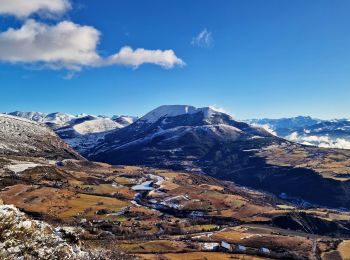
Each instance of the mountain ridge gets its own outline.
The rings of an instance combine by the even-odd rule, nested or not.
[[[0,154],[20,156],[31,156],[35,155],[47,158],[68,158],[83,159],[83,157],[81,156],[65,143],[49,128],[39,123],[26,119],[8,115],[0,114]]]

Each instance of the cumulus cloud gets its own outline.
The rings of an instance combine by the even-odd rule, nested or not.
[[[82,26],[66,21],[58,23],[57,25],[51,26],[31,20],[27,20],[20,29],[15,29],[11,28],[0,34],[0,60],[15,63],[32,63],[39,62],[47,64],[53,67],[77,68],[86,65],[90,65],[99,61],[99,56],[96,52],[96,47],[99,41],[100,33],[92,27],[88,26]]]
[[[148,50],[141,48],[134,50],[129,46],[124,47],[117,53],[108,58],[104,63],[107,64],[116,64],[130,66],[136,68],[143,64],[147,63],[151,64],[155,64],[168,69],[172,68],[176,65],[182,66],[186,64],[179,58],[175,54],[173,50]]]
[[[331,138],[328,136],[304,136],[300,135],[296,132],[293,132],[293,133],[286,137],[286,139],[306,145],[311,145],[326,148],[348,149],[350,149],[350,141],[342,138]]]
[[[124,47],[117,53],[108,57],[101,57],[97,50],[100,39],[100,32],[93,27],[79,25],[72,22],[66,21],[61,22],[55,25],[48,25],[29,19],[21,27],[16,29],[10,27],[7,31],[0,33],[0,61],[5,62],[29,64],[41,64],[54,69],[59,69],[63,68],[77,71],[84,67],[93,67],[113,65],[118,65],[131,66],[136,68],[143,64],[148,63],[158,65],[164,68],[172,68],[177,65],[184,65],[185,63],[179,58],[175,54],[173,50],[152,50],[138,49],[134,50],[129,47]]]
[[[213,34],[206,29],[203,29],[198,35],[192,39],[191,44],[197,46],[205,48],[208,48],[212,46],[214,41],[212,35]]]
[[[65,13],[64,12],[71,8],[70,2],[67,0],[0,0],[0,14],[11,15],[15,16],[19,18],[24,18],[36,13],[59,14]]]

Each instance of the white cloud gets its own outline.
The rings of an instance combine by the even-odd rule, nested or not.
[[[0,33],[0,61],[4,62],[30,64],[42,64],[53,69],[59,69],[63,68],[71,70],[79,70],[83,67],[92,67],[114,65],[118,65],[131,66],[136,68],[143,64],[148,63],[158,65],[165,68],[172,68],[177,65],[184,65],[185,63],[179,58],[175,54],[173,50],[151,50],[139,49],[133,50],[129,47],[124,47],[117,53],[111,56],[105,58],[100,56],[96,50],[100,40],[100,32],[93,27],[79,25],[68,21],[64,21],[52,26],[48,25],[29,19],[18,29],[9,28],[7,31]]]
[[[328,136],[304,136],[298,135],[298,133],[297,132],[293,132],[293,133],[286,137],[286,139],[306,145],[311,145],[326,148],[327,148],[350,149],[350,141],[342,138],[331,138]]]
[[[61,14],[71,8],[70,2],[67,0],[0,0],[0,14],[11,15],[15,16],[19,18],[24,18],[29,16],[32,14],[36,13]]]
[[[222,107],[215,105],[211,105],[208,107],[218,112],[224,113],[226,114],[230,114],[227,110]]]
[[[297,132],[294,132],[289,135],[285,137],[287,138],[285,139],[295,142],[301,141],[300,140],[299,136]]]
[[[176,65],[182,66],[186,64],[179,58],[175,54],[173,50],[148,50],[141,48],[134,50],[129,46],[124,47],[117,53],[108,58],[105,62],[107,64],[117,64],[122,65],[131,66],[136,68],[143,64],[147,63],[151,64],[155,64],[168,69],[172,68]]]
[[[214,41],[212,35],[213,34],[206,29],[202,30],[197,36],[192,39],[191,44],[197,46],[205,48],[208,48],[212,46]]]
[[[53,68],[59,68],[63,67],[70,68],[78,68],[85,65],[93,64],[99,61],[99,56],[96,52],[96,47],[99,41],[100,33],[92,27],[88,26],[82,26],[66,21],[58,23],[57,25],[51,26],[31,20],[27,20],[21,28],[17,29],[10,29],[0,34],[0,60],[15,63],[32,63],[39,62],[50,65]]]

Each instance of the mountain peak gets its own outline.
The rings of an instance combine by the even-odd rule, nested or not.
[[[141,120],[153,123],[163,117],[174,117],[187,114],[193,114],[201,112],[203,112],[205,118],[212,116],[213,114],[222,113],[220,110],[213,107],[207,107],[197,108],[193,106],[187,105],[163,105],[151,111],[141,118]]]

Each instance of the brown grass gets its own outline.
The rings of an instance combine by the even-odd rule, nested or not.
[[[191,252],[189,253],[179,253],[175,254],[173,253],[160,255],[150,254],[149,255],[143,254],[136,255],[139,256],[141,259],[146,260],[156,260],[160,259],[173,260],[227,260],[231,259],[250,260],[259,260],[268,259],[254,256],[250,256],[238,254],[232,254],[217,252]]]
[[[339,245],[338,250],[343,259],[344,260],[350,260],[350,240],[345,240],[347,241],[344,241]]]

